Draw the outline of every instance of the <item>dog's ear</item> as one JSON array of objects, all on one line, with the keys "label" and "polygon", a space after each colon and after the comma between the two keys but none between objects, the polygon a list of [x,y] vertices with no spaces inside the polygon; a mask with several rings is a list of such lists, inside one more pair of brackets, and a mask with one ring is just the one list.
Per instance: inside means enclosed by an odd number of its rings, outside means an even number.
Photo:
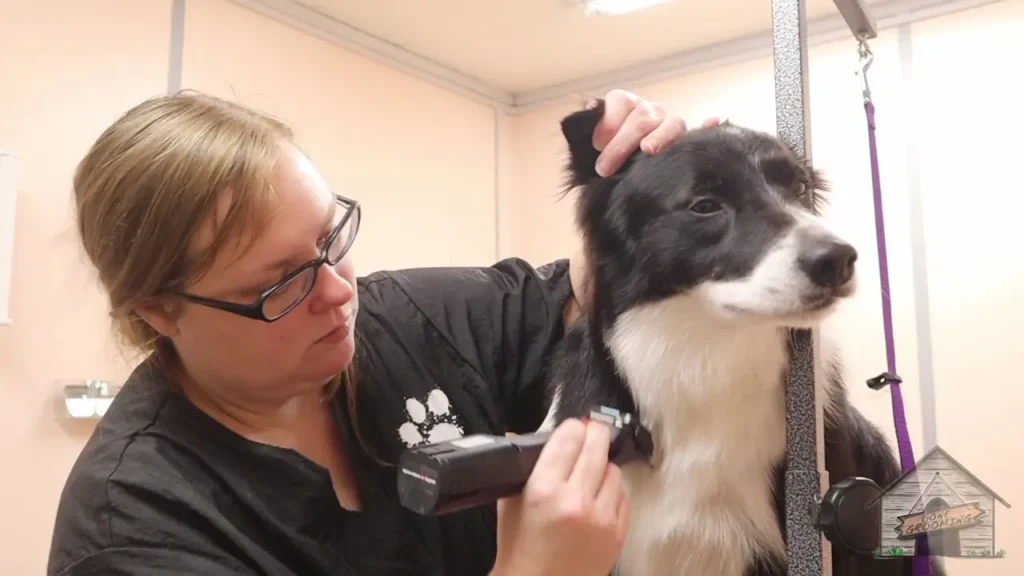
[{"label": "dog's ear", "polygon": [[568,146],[568,177],[567,188],[572,188],[583,185],[595,178],[600,177],[596,170],[596,163],[600,152],[594,148],[593,141],[594,132],[605,111],[605,100],[597,100],[595,104],[586,109],[578,111],[564,118],[561,122],[561,129]]}]

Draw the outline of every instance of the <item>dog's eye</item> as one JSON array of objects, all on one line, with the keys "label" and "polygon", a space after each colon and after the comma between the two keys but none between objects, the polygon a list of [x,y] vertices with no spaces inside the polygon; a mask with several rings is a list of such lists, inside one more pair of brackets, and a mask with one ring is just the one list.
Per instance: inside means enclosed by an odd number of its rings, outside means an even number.
[{"label": "dog's eye", "polygon": [[797,197],[802,197],[805,195],[807,187],[807,183],[803,181],[797,181],[794,188],[794,192]]},{"label": "dog's eye", "polygon": [[705,198],[695,201],[690,207],[690,211],[702,215],[712,214],[721,210],[723,206],[717,201]]}]

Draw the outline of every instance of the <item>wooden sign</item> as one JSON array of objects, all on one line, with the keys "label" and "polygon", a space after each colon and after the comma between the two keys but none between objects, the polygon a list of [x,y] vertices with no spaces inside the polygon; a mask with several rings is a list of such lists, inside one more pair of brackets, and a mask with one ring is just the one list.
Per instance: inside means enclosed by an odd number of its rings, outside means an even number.
[{"label": "wooden sign", "polygon": [[901,523],[896,527],[899,539],[912,539],[924,534],[953,529],[964,529],[981,524],[981,517],[986,513],[978,505],[978,501],[973,503],[943,508],[937,511],[897,516]]}]

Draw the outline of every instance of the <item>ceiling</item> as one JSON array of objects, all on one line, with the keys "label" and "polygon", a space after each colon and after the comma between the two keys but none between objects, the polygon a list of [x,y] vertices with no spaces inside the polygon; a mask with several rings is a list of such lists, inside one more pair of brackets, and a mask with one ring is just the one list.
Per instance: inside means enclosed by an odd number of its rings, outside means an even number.
[{"label": "ceiling", "polygon": [[[771,29],[771,0],[675,0],[621,16],[587,15],[577,0],[277,0],[300,4],[326,18],[341,22],[359,31],[416,54],[504,92],[525,93],[618,70],[712,44],[767,31]],[[805,0],[809,20],[839,14],[832,0]]]}]

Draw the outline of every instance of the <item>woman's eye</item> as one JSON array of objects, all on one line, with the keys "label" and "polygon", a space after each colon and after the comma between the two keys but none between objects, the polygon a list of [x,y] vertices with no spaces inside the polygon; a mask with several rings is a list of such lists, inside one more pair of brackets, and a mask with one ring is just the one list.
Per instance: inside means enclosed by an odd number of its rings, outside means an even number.
[{"label": "woman's eye", "polygon": [[692,204],[690,207],[691,212],[702,215],[708,215],[719,211],[722,209],[722,205],[717,201],[709,199],[701,199]]}]

